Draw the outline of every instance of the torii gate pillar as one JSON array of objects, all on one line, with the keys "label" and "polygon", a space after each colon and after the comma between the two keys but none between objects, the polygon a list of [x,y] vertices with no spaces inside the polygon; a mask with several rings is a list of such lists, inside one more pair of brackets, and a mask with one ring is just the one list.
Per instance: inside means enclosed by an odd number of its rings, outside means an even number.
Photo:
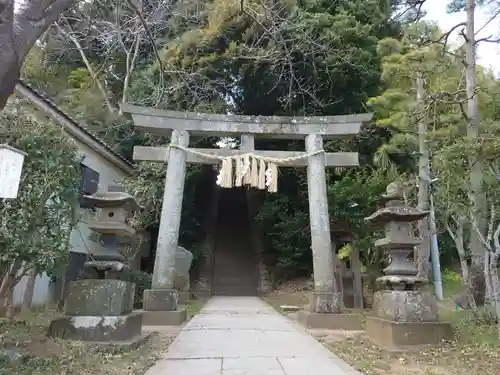
[{"label": "torii gate pillar", "polygon": [[[310,221],[312,253],[313,258],[314,280],[314,290],[311,294],[310,299],[310,309],[312,312],[325,314],[340,313],[342,306],[342,302],[341,293],[338,292],[334,276],[335,268],[335,261],[332,249],[329,214],[328,209],[327,192],[325,172],[325,155],[321,153],[316,155],[308,157],[307,173]],[[323,149],[323,140],[321,135],[315,134],[311,134],[306,137],[306,152],[313,153]]]},{"label": "torii gate pillar", "polygon": [[[163,200],[160,219],[160,223],[152,283],[152,289],[144,290],[143,308],[146,313],[144,317],[147,325],[177,325],[186,319],[186,309],[179,309],[178,302],[178,291],[173,288],[175,274],[176,252],[177,252],[186,170],[186,152],[179,148],[171,147],[169,151],[169,160],[167,167]],[[171,138],[171,143],[187,148],[189,144],[189,135],[187,131],[173,130]]]}]

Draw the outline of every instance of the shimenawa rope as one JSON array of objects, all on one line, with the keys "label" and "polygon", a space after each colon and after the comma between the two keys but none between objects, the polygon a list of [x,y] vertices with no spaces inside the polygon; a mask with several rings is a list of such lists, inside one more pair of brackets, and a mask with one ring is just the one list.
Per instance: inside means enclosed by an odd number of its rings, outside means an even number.
[{"label": "shimenawa rope", "polygon": [[[263,190],[267,189],[271,193],[277,192],[278,165],[283,164],[321,154],[325,154],[324,149],[296,156],[281,159],[279,158],[266,157],[250,152],[237,155],[227,156],[219,156],[196,151],[192,149],[175,144],[168,144],[168,148],[174,147],[202,158],[222,161],[216,183],[223,188],[239,187],[244,185],[248,185]],[[233,168],[235,173],[233,174]]]}]

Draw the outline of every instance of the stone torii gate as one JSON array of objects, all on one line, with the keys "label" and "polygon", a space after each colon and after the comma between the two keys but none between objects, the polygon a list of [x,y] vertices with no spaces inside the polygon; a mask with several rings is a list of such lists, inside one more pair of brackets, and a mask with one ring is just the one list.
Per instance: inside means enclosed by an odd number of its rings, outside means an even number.
[{"label": "stone torii gate", "polygon": [[[277,163],[281,167],[307,167],[310,220],[314,276],[314,291],[311,295],[311,314],[337,314],[341,312],[342,302],[335,281],[335,253],[332,249],[325,174],[325,167],[355,167],[359,165],[358,153],[323,153],[323,141],[337,137],[358,134],[363,123],[370,121],[373,114],[333,116],[296,117],[225,115],[170,111],[141,107],[127,104],[122,107],[123,112],[130,114],[137,128],[150,133],[171,137],[171,145],[179,147],[149,147],[135,146],[133,160],[167,163],[165,186],[152,284],[152,288],[145,291],[143,304],[146,314],[155,315],[151,319],[158,325],[180,324],[186,314],[178,305],[178,293],[173,287],[175,268],[175,259],[178,242],[186,167],[187,163],[219,164],[220,160],[203,158],[199,154],[205,154],[223,157],[249,152],[264,157],[279,159],[296,158],[283,163]],[[188,149],[190,136],[239,136],[241,140],[241,150],[227,149]],[[254,150],[254,137],[305,139],[306,152]]]}]

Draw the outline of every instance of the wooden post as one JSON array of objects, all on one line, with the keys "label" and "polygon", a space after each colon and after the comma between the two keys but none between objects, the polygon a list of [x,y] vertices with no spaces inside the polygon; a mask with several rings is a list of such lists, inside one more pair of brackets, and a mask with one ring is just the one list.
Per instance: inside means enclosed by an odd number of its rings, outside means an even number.
[{"label": "wooden post", "polygon": [[350,258],[352,274],[353,276],[353,295],[354,299],[353,304],[355,309],[364,309],[363,292],[363,287],[361,271],[361,264],[360,260],[359,251],[356,247],[353,246]]}]

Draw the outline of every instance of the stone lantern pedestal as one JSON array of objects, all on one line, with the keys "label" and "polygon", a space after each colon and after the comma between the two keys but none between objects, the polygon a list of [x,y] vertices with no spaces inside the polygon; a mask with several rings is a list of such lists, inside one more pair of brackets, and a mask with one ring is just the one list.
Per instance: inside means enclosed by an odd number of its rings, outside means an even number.
[{"label": "stone lantern pedestal", "polygon": [[438,310],[435,298],[424,286],[428,281],[417,278],[417,268],[408,258],[413,251],[414,247],[420,244],[421,240],[413,235],[411,223],[425,218],[429,213],[409,207],[404,204],[401,188],[395,183],[388,185],[386,193],[382,197],[386,205],[365,220],[384,225],[386,237],[375,241],[375,247],[379,248],[388,253],[391,259],[390,265],[382,271],[386,274],[376,280],[381,290],[374,294],[373,309],[375,315],[366,319],[366,332],[375,343],[388,349],[397,350],[438,344],[443,340],[452,339],[451,324],[439,321]]},{"label": "stone lantern pedestal", "polygon": [[90,203],[98,209],[95,222],[88,226],[96,232],[100,233],[103,244],[103,252],[98,254],[91,254],[89,261],[85,263],[85,268],[92,274],[92,278],[74,281],[69,284],[69,288],[64,307],[65,316],[51,322],[48,333],[49,336],[66,339],[130,347],[135,347],[141,344],[146,338],[142,334],[143,312],[133,311],[135,284],[118,279],[121,273],[131,270],[120,251],[121,246],[135,243],[135,230],[129,224],[129,219],[133,216],[133,212],[139,208],[132,196],[121,192],[108,192],[84,197]]}]

